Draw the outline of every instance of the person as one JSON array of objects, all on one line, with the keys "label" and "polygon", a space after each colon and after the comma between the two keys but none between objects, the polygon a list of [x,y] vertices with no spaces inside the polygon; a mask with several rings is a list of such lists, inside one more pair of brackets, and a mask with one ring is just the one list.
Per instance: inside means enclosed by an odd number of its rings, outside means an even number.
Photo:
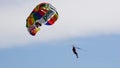
[{"label": "person", "polygon": [[78,53],[76,51],[76,47],[74,45],[72,49],[73,52],[76,56],[76,58],[80,58],[78,56]]}]

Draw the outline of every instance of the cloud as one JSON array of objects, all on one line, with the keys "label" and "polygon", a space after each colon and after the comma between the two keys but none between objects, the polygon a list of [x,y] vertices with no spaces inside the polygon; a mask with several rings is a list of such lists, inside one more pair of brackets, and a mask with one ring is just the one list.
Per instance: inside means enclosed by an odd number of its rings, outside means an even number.
[{"label": "cloud", "polygon": [[[30,2],[24,1],[26,2],[20,1],[22,2],[16,2],[20,4],[19,5],[15,4],[13,4],[17,6],[10,6],[10,5],[6,7],[7,6],[2,7],[0,13],[0,34],[0,48],[5,47],[10,47],[17,44],[27,44],[38,41],[47,41],[60,39],[78,37],[84,37],[105,34],[105,35],[120,34],[120,11],[119,6],[120,6],[119,2],[120,2],[119,0],[102,0],[98,1],[94,0],[89,1],[89,0],[82,1],[76,0],[67,0],[63,1],[59,0],[52,1],[46,0],[46,1],[51,3],[56,7],[59,14],[59,18],[56,23],[52,26],[42,26],[41,29],[35,37],[32,37],[27,31],[25,26],[26,22],[26,19],[29,14],[33,9],[39,2],[33,1],[28,1]],[[6,1],[8,0],[4,0]]]}]

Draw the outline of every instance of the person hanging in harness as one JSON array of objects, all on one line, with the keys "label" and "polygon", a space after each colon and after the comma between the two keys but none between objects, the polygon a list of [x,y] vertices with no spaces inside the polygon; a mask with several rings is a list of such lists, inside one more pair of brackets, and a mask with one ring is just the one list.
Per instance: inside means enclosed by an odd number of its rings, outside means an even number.
[{"label": "person hanging in harness", "polygon": [[76,56],[76,58],[80,58],[78,56],[78,53],[76,51],[76,47],[74,45],[72,49],[73,52]]}]

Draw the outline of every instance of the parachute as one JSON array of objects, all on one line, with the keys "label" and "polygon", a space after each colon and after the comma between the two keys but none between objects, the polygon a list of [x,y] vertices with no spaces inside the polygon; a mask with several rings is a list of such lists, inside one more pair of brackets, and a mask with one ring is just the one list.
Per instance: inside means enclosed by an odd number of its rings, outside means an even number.
[{"label": "parachute", "polygon": [[40,30],[40,26],[42,26],[42,24],[47,25],[53,25],[58,18],[58,11],[57,13],[56,8],[49,3],[41,3],[37,5],[33,10],[29,16],[27,17],[26,22],[26,26],[29,33],[33,36],[35,36],[38,31]]}]

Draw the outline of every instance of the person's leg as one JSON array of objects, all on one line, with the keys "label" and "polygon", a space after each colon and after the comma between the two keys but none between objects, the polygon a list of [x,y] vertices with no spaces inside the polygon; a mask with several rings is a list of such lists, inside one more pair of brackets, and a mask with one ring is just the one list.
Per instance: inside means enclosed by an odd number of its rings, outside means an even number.
[{"label": "person's leg", "polygon": [[76,51],[75,53],[77,58],[78,58],[78,55]]}]

